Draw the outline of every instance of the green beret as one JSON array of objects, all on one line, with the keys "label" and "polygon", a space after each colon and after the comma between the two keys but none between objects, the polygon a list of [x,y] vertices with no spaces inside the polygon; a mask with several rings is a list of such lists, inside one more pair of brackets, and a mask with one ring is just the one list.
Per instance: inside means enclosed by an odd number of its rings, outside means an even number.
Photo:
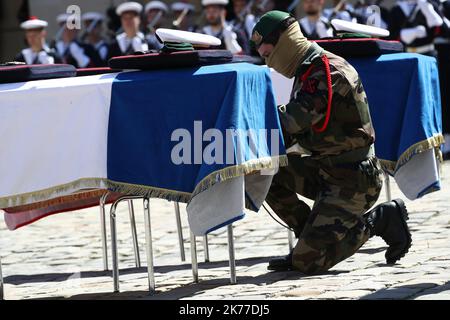
[{"label": "green beret", "polygon": [[274,10],[266,13],[262,16],[253,29],[252,36],[250,40],[250,45],[254,48],[258,46],[263,42],[264,38],[270,34],[278,28],[284,20],[290,17],[289,13],[281,11]]}]

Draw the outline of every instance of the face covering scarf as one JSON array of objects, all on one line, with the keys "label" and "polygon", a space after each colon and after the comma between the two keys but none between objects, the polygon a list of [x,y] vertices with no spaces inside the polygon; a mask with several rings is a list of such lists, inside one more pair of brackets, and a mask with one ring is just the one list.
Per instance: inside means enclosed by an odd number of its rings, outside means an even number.
[{"label": "face covering scarf", "polygon": [[266,64],[281,74],[288,78],[293,78],[300,63],[304,57],[304,56],[312,44],[305,38],[300,29],[298,22],[295,22],[288,27],[282,34],[279,39],[278,42],[271,53],[266,59]]}]

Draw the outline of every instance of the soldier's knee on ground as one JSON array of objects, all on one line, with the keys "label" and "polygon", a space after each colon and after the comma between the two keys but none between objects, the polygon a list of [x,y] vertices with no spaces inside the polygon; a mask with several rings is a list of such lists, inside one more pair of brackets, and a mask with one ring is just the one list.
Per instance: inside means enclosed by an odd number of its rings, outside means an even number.
[{"label": "soldier's knee on ground", "polygon": [[320,249],[311,247],[307,243],[304,239],[299,239],[293,253],[292,258],[292,265],[294,269],[308,275],[311,275],[323,273],[329,270],[334,264],[330,263],[329,259],[327,257],[326,247]]}]

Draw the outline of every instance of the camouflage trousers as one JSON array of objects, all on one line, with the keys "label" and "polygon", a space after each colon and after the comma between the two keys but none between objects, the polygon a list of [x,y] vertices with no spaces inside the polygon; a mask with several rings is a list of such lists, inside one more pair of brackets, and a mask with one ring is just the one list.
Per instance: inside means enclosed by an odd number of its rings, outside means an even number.
[{"label": "camouflage trousers", "polygon": [[[369,229],[364,219],[363,214],[374,205],[379,196],[382,184],[380,164],[376,158],[367,159],[359,163],[336,167],[327,167],[308,157],[301,157],[297,155],[289,155],[289,166],[281,168],[274,178],[267,197],[266,201],[278,216],[295,231],[298,241],[293,252],[292,261],[294,268],[306,274],[316,274],[326,271],[341,261],[354,254],[369,239]],[[297,193],[315,201],[312,209],[297,197]]]}]

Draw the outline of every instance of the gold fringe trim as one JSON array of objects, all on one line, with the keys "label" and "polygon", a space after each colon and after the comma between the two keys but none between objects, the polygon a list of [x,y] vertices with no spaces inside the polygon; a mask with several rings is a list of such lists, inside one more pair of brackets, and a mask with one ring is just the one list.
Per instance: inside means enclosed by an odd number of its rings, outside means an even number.
[{"label": "gold fringe trim", "polygon": [[236,177],[250,174],[255,171],[258,171],[264,169],[274,169],[278,167],[283,167],[288,165],[288,160],[287,155],[281,155],[283,156],[278,156],[261,158],[248,161],[239,165],[228,167],[214,172],[210,174],[201,180],[197,185],[192,195],[192,197],[202,192],[211,187],[216,183],[225,181]]},{"label": "gold fringe trim", "polygon": [[162,198],[170,201],[183,202],[188,203],[193,196],[207,189],[217,183],[240,176],[264,169],[273,169],[279,166],[287,166],[288,160],[287,155],[270,157],[251,160],[239,165],[229,167],[213,172],[199,182],[192,194],[191,193],[136,184],[132,184],[114,181],[102,178],[84,178],[69,183],[38,191],[0,198],[0,208],[8,208],[34,204],[32,203],[47,201],[54,198],[61,197],[62,194],[66,195],[77,192],[84,189],[106,189],[113,192],[129,195],[133,195],[152,198]]},{"label": "gold fringe trim", "polygon": [[106,179],[100,178],[82,178],[69,183],[64,184],[34,192],[24,193],[17,195],[5,197],[0,198],[0,208],[6,208],[19,206],[31,204],[38,202],[46,201],[53,198],[60,197],[62,193],[66,195],[77,192],[83,189],[105,189],[106,183],[105,185]]},{"label": "gold fringe trim", "polygon": [[188,202],[191,197],[191,193],[167,189],[148,186],[144,185],[132,184],[120,182],[109,180],[106,181],[108,190],[122,194],[139,196],[151,198],[160,198],[165,199],[170,201],[183,202]]},{"label": "gold fringe trim", "polygon": [[[437,149],[445,142],[443,134],[438,134],[425,140],[418,142],[411,146],[404,152],[401,155],[397,161],[392,161],[388,160],[380,159],[380,162],[384,170],[392,174],[393,174],[401,167],[407,162],[415,155],[426,151],[434,148]],[[438,155],[441,155],[439,158],[441,162],[443,161],[442,156],[440,151],[439,149]]]},{"label": "gold fringe trim", "polygon": [[98,199],[102,196],[109,191],[105,189],[92,189],[94,190],[82,191],[76,192],[72,194],[50,199],[45,201],[37,202],[30,204],[23,205],[15,207],[9,207],[7,211],[9,213],[14,213],[39,209],[51,207],[56,206],[63,205],[69,202],[82,201],[93,199]]}]

